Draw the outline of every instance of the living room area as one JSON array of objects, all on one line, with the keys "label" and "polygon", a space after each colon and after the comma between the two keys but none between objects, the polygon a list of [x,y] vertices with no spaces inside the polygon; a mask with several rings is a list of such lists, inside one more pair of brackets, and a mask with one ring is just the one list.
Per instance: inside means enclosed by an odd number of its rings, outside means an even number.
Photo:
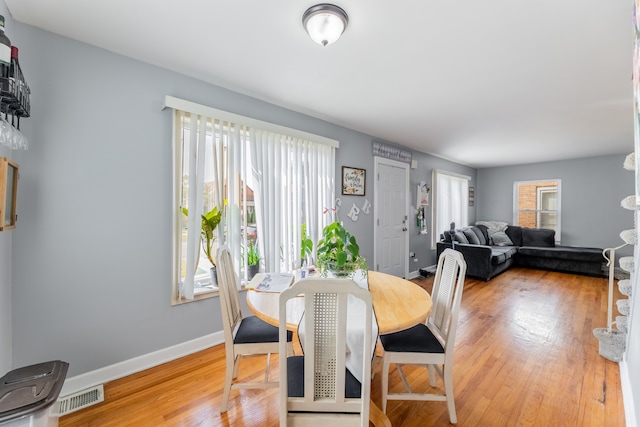
[{"label": "living room area", "polygon": [[[504,78],[504,87],[491,64],[460,58],[454,73],[461,82],[473,78],[472,64],[493,69],[493,76],[469,86],[479,87],[472,98],[455,84],[442,89],[439,105],[421,105],[414,112],[392,117],[380,104],[398,108],[414,98],[427,99],[437,94],[440,74],[428,86],[431,95],[417,90],[422,85],[404,86],[402,71],[386,80],[368,72],[390,73],[392,68],[419,68],[424,78],[435,63],[396,62],[373,55],[375,61],[352,75],[341,68],[355,50],[326,50],[354,43],[345,37],[366,27],[355,12],[365,6],[350,0],[351,24],[341,40],[323,50],[298,55],[319,70],[320,77],[290,81],[293,93],[316,85],[321,93],[349,75],[353,86],[367,88],[363,96],[315,95],[330,105],[319,114],[308,97],[279,100],[269,89],[274,82],[251,74],[256,86],[238,87],[218,77],[205,77],[204,69],[179,70],[181,47],[172,44],[162,67],[145,56],[146,44],[137,58],[92,39],[83,40],[46,28],[52,18],[27,18],[26,13],[47,5],[8,0],[0,2],[7,34],[20,49],[20,61],[32,91],[32,116],[21,121],[20,128],[32,144],[27,152],[0,147],[0,156],[13,158],[20,166],[18,206],[19,220],[14,230],[0,233],[0,375],[16,367],[56,359],[69,361],[67,394],[158,365],[221,343],[220,303],[217,297],[173,305],[172,182],[172,112],[162,106],[167,95],[339,141],[335,159],[335,192],[341,200],[340,218],[358,240],[363,256],[374,263],[375,206],[365,212],[365,200],[374,205],[375,159],[373,142],[408,152],[415,166],[408,169],[407,253],[401,254],[411,277],[419,281],[419,270],[437,264],[433,233],[431,208],[425,209],[425,235],[416,221],[415,190],[422,182],[431,185],[432,171],[441,170],[469,177],[468,185],[475,190],[474,203],[468,206],[468,225],[491,220],[514,224],[513,205],[514,182],[553,179],[562,181],[561,218],[561,245],[608,248],[621,245],[620,232],[635,228],[635,213],[621,207],[621,200],[637,193],[636,176],[622,167],[627,156],[634,151],[633,95],[629,75],[634,50],[630,39],[632,8],[618,21],[620,5],[600,15],[603,21],[622,22],[623,29],[605,36],[589,35],[597,52],[611,50],[607,44],[621,39],[629,54],[621,60],[602,54],[592,87],[602,80],[615,80],[609,93],[569,91],[582,106],[549,104],[544,116],[530,115],[520,87],[537,81],[538,75],[529,73],[525,54]],[[620,388],[627,420],[636,419],[640,409],[640,341],[633,332],[628,343],[628,359],[619,365],[621,384],[612,383],[601,369],[591,372],[590,382]],[[534,276],[549,273],[537,292],[562,280],[561,302],[538,308],[561,320],[564,304],[571,306],[571,288],[585,300],[585,292],[606,285],[606,279],[534,271]],[[270,57],[238,55],[246,47],[281,55],[279,44],[252,38],[237,50],[206,54],[236,63],[238,75],[278,63]],[[489,299],[493,288],[515,286],[518,304],[535,303],[522,288],[527,280],[517,269],[487,282],[470,280],[482,299]],[[308,39],[292,6],[280,0],[278,6],[296,19],[280,36],[294,45],[291,49],[321,48]],[[469,49],[464,43],[438,55],[421,40],[397,46],[404,58],[433,55],[441,61]],[[341,194],[342,166],[368,172],[362,196]],[[569,84],[578,72],[559,58],[545,35],[550,73]],[[162,7],[137,4],[141,10],[149,8],[149,35],[159,24],[167,30],[169,3]],[[512,99],[525,116],[499,113],[479,100]],[[540,131],[529,138],[492,138],[497,129],[521,126]],[[446,113],[468,118],[458,133],[440,132]],[[561,145],[562,135],[549,135],[549,122],[562,129],[579,129],[583,136]],[[354,111],[376,125],[394,122],[393,133],[377,127],[362,127],[346,120]],[[230,2],[217,1],[207,15],[228,17],[221,31],[231,24]],[[572,342],[592,358],[599,357],[594,336]],[[580,367],[568,364],[548,374],[540,365],[541,375],[566,374],[576,381]],[[590,126],[603,124],[609,117],[618,129],[609,139]],[[524,28],[544,24],[542,9],[526,10],[532,13]],[[475,6],[463,16],[471,29],[478,24],[474,18],[487,14]],[[428,122],[423,134],[405,133],[402,127],[420,121]],[[463,379],[472,388],[488,361],[480,358],[475,366],[477,376]],[[66,12],[81,23],[85,5],[74,4]],[[113,7],[112,15],[135,13],[122,3]],[[587,329],[606,326],[603,311],[597,312],[598,324],[584,324]],[[509,162],[496,163],[501,151],[515,152]],[[595,150],[587,151],[587,139],[600,138]],[[627,246],[617,256],[635,256],[633,247]],[[521,16],[511,5],[493,4]],[[505,52],[528,50],[507,44]],[[630,329],[636,333],[640,326],[637,315]],[[115,32],[132,30],[126,25],[110,28]],[[104,16],[86,24],[101,27]],[[348,215],[354,205],[359,212],[355,220]],[[565,19],[584,30],[569,13]],[[460,7],[446,10],[454,18]],[[572,6],[581,11],[586,5],[575,2]],[[493,33],[493,42],[507,38]],[[300,29],[300,41],[290,36]],[[504,321],[496,311],[493,320]],[[422,12],[426,6],[412,2]],[[344,107],[341,99],[355,103]],[[380,1],[374,7],[388,9]],[[504,394],[512,385],[504,383]]]}]

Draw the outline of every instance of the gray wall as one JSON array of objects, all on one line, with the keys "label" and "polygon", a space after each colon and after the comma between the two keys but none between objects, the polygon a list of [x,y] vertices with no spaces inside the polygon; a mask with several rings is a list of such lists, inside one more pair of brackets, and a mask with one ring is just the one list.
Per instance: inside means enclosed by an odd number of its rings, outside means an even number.
[{"label": "gray wall", "polygon": [[[22,154],[18,228],[13,233],[13,366],[17,367],[46,360],[61,359],[70,362],[70,376],[90,371],[222,330],[218,298],[171,307],[171,295],[171,112],[160,110],[165,94],[340,140],[336,168],[338,188],[341,165],[361,167],[372,173],[374,161],[371,151],[372,137],[183,76],[15,22],[11,40],[20,47],[20,62],[32,90],[32,117],[22,122],[22,129],[32,142],[30,150]],[[344,213],[340,217],[359,241],[364,256],[373,260],[373,214],[363,215],[354,223]],[[456,170],[458,165],[421,154],[423,169],[411,172],[429,178],[432,166]],[[363,197],[342,196],[343,207],[362,203]],[[366,193],[373,203],[373,174],[368,175]]]},{"label": "gray wall", "polygon": [[[513,201],[513,182],[522,180],[561,179],[561,244],[607,248],[619,246],[623,243],[619,236],[620,231],[634,227],[633,213],[620,207],[621,199],[635,193],[634,174],[622,168],[627,153],[618,155],[523,165],[480,169],[477,174],[478,186],[476,191],[478,220],[500,220],[512,223]],[[619,254],[631,255],[633,251],[631,247],[625,247]],[[633,151],[633,141],[629,141],[629,153]]]},{"label": "gray wall", "polygon": [[[476,170],[467,166],[452,163],[446,160],[422,153],[414,153],[412,158],[418,162],[418,168],[411,170],[410,177],[410,204],[412,208],[409,224],[410,242],[410,252],[415,252],[418,259],[417,263],[410,261],[409,270],[412,271],[437,264],[435,250],[431,250],[431,237],[434,232],[437,238],[444,230],[432,230],[433,187],[432,178],[432,173],[433,169],[439,169],[472,177],[469,183],[470,188],[476,186]],[[429,195],[429,207],[425,210],[428,235],[419,235],[419,229],[416,224],[415,214],[416,210],[416,198],[417,186],[421,181],[425,181],[432,190]],[[468,208],[468,212],[469,224],[473,224],[476,219],[476,205]],[[467,224],[461,224],[459,226],[469,225]]]},{"label": "gray wall", "polygon": [[[22,130],[32,143],[29,151],[9,153],[21,165],[18,229],[0,234],[0,371],[46,360],[61,359],[70,362],[70,377],[221,330],[218,298],[170,307],[171,271],[171,114],[159,109],[166,94],[340,140],[336,168],[338,184],[341,165],[356,166],[373,172],[372,137],[179,75],[8,20],[7,27],[12,41],[20,47],[21,64],[32,89],[32,118],[22,121]],[[476,189],[476,207],[470,210],[470,219],[510,219],[513,179],[563,178],[563,243],[614,246],[619,243],[618,232],[634,225],[632,219],[618,207],[621,198],[634,192],[627,173],[620,170],[623,156],[494,169],[475,170],[421,153],[413,153],[420,167],[411,171],[411,198],[415,200],[415,186],[421,179],[431,184],[431,169],[438,168],[471,175]],[[373,258],[373,216],[363,214],[355,224],[345,221],[358,239],[366,257]],[[428,249],[428,237],[419,237],[413,221],[409,248],[420,256],[420,267],[436,263],[433,252]],[[345,195],[342,206],[361,203],[363,198]],[[373,195],[373,177],[368,175],[366,193]],[[638,373],[637,361],[630,369]],[[3,1],[0,10],[7,15]],[[9,154],[0,147],[0,155]],[[591,238],[584,230],[595,233]]]}]

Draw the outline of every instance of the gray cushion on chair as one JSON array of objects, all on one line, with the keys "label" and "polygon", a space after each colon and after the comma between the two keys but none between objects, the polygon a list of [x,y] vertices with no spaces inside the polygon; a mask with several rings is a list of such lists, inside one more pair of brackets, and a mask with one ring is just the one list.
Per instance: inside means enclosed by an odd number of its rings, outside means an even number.
[{"label": "gray cushion on chair", "polygon": [[433,353],[444,353],[444,348],[431,331],[425,324],[419,324],[411,328],[394,333],[380,336],[380,340],[385,351],[398,352],[410,352]]},{"label": "gray cushion on chair", "polygon": [[[287,377],[288,397],[304,397],[304,356],[295,356],[287,358]],[[350,398],[359,398],[361,395],[361,384],[351,373],[347,368],[346,372],[345,385],[345,397]]]},{"label": "gray cushion on chair", "polygon": [[[278,327],[269,324],[255,316],[250,316],[243,319],[239,327],[234,340],[235,344],[257,343],[268,342],[279,342],[279,331]],[[287,330],[287,342],[292,341],[292,332]]]}]

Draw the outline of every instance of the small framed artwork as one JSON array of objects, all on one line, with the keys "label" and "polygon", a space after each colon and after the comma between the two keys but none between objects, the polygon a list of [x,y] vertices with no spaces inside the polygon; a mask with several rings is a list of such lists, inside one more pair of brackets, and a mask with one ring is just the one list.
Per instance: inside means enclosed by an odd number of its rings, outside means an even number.
[{"label": "small framed artwork", "polygon": [[342,166],[342,194],[346,195],[365,196],[366,170],[352,167]]},{"label": "small framed artwork", "polygon": [[468,205],[470,206],[474,206],[475,198],[475,188],[473,187],[469,187],[468,190],[468,194],[469,200]]}]

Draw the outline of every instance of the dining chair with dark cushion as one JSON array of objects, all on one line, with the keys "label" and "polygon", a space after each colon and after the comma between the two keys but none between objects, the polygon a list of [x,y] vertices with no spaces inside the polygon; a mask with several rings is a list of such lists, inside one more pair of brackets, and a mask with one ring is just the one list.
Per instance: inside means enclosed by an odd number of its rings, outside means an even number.
[{"label": "dining chair with dark cushion", "polygon": [[[287,357],[280,370],[280,383],[285,386],[280,387],[280,426],[350,426],[369,427],[369,420],[372,347],[373,343],[372,328],[373,311],[370,292],[348,279],[302,279],[281,293],[279,304],[280,352],[285,351],[287,328],[287,301],[294,298],[304,297],[304,319],[299,328],[304,356]],[[347,318],[355,312],[362,316],[364,333],[357,335],[363,349],[370,349],[361,353],[361,382],[347,369],[345,363],[347,348]]]},{"label": "dining chair with dark cushion", "polygon": [[[383,348],[382,387],[382,409],[386,414],[387,400],[427,400],[446,401],[450,422],[454,425],[457,421],[453,390],[453,359],[456,330],[466,271],[466,263],[461,253],[451,249],[445,249],[439,259],[433,284],[432,297],[433,303],[432,310],[425,324],[420,324],[403,331],[379,336]],[[437,388],[436,371],[444,383],[444,391],[439,394],[437,389],[433,392],[416,392],[412,390],[402,370],[402,365],[427,365],[431,388]],[[389,393],[389,368],[391,363],[395,364],[406,392],[402,393]]]},{"label": "dining chair with dark cushion", "polygon": [[[226,413],[231,389],[268,388],[278,387],[279,381],[270,381],[270,355],[280,351],[278,327],[269,324],[254,316],[243,318],[238,293],[238,278],[233,267],[232,255],[228,247],[224,246],[219,249],[217,266],[218,282],[225,340],[226,360],[226,370],[223,394],[220,411]],[[259,382],[237,382],[238,367],[243,356],[259,355],[266,354],[267,358],[264,380]],[[288,332],[285,337],[285,345],[282,350],[287,354],[293,354],[292,333]]]}]

